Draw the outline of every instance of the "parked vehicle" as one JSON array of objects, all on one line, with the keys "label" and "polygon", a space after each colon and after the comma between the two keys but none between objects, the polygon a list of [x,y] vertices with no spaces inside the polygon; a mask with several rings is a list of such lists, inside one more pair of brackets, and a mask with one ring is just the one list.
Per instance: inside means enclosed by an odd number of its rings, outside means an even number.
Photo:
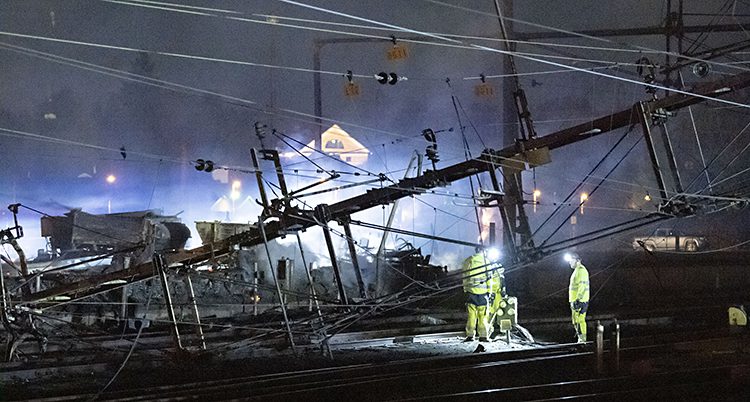
[{"label": "parked vehicle", "polygon": [[707,239],[701,236],[687,235],[677,230],[666,228],[661,228],[655,230],[651,235],[644,237],[636,237],[632,243],[633,249],[644,249],[649,252],[658,251],[681,251],[694,252],[703,249],[707,246]]}]

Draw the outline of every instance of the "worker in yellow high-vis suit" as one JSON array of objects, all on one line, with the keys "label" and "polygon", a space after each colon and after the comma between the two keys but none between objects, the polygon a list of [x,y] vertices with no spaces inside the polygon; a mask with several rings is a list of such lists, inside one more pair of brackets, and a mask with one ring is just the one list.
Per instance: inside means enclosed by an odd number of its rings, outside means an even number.
[{"label": "worker in yellow high-vis suit", "polygon": [[585,321],[589,303],[590,292],[589,275],[587,269],[581,262],[580,256],[576,253],[571,253],[566,255],[566,259],[573,270],[570,278],[569,289],[569,301],[572,317],[572,323],[575,329],[579,343],[586,342],[587,327]]},{"label": "worker in yellow high-vis suit", "polygon": [[466,294],[466,304],[468,316],[465,330],[466,342],[474,340],[475,335],[479,336],[479,341],[486,342],[490,334],[490,323],[489,323],[493,291],[498,288],[498,274],[494,266],[485,255],[483,248],[477,247],[473,255],[464,260],[462,267],[463,290]]},{"label": "worker in yellow high-vis suit", "polygon": [[491,302],[488,322],[489,324],[488,329],[488,333],[492,338],[495,331],[495,326],[500,324],[495,322],[502,302],[508,296],[505,285],[504,274],[504,269],[498,261],[492,264],[493,273],[495,277],[492,283],[493,287],[491,291]]}]

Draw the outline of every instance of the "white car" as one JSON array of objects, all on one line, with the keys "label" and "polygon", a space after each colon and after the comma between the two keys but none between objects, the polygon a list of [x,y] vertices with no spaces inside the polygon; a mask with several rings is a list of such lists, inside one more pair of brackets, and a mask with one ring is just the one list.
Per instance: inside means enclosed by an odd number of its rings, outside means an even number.
[{"label": "white car", "polygon": [[677,230],[671,229],[665,229],[656,229],[652,235],[643,237],[636,237],[632,243],[633,249],[643,249],[650,252],[657,251],[680,251],[695,252],[705,248],[708,244],[705,237],[687,235]]}]

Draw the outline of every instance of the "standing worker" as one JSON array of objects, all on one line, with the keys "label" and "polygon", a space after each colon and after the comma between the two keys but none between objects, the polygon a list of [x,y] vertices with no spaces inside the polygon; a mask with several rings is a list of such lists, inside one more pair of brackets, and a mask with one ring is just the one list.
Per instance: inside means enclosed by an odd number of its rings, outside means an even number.
[{"label": "standing worker", "polygon": [[473,255],[464,260],[462,267],[463,289],[466,294],[466,304],[468,316],[467,321],[465,342],[473,341],[475,334],[479,336],[479,341],[484,342],[488,341],[490,326],[489,320],[493,292],[498,288],[498,274],[490,260],[486,258],[483,248],[477,246]]},{"label": "standing worker", "polygon": [[572,317],[572,323],[576,331],[578,343],[586,342],[586,338],[587,328],[585,319],[589,303],[590,286],[589,283],[589,275],[587,269],[581,262],[580,256],[576,253],[570,253],[565,255],[565,259],[573,270],[570,278],[569,287],[569,300]]}]

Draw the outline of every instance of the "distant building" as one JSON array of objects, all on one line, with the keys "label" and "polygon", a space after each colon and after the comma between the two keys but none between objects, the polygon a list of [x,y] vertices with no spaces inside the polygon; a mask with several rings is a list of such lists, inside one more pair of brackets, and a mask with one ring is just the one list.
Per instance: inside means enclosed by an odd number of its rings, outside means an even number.
[{"label": "distant building", "polygon": [[[370,150],[363,145],[336,124],[321,134],[322,144],[321,151],[331,155],[339,157],[343,161],[356,165],[361,165],[366,162],[370,154]],[[312,155],[312,149],[316,148],[316,139],[307,144],[307,148],[301,150],[301,153],[306,156]]]}]

